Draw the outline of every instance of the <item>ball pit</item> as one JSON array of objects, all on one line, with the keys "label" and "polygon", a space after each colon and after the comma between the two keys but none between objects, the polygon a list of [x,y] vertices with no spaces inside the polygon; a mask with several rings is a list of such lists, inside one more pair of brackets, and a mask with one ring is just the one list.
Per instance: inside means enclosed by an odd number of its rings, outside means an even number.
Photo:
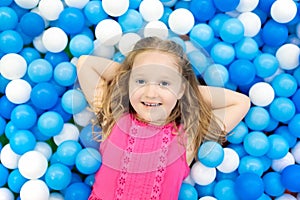
[{"label": "ball pit", "polygon": [[[251,199],[300,199],[299,177],[300,173],[300,71],[299,63],[300,46],[300,2],[295,0],[146,0],[21,0],[0,0],[0,180],[0,199],[10,200],[14,199],[31,200],[55,199],[86,200],[90,194],[95,172],[101,167],[101,156],[98,150],[100,144],[93,139],[91,120],[95,116],[87,107],[87,103],[76,81],[76,62],[78,57],[84,54],[91,54],[105,57],[120,62],[140,37],[153,36],[172,39],[180,44],[185,49],[197,76],[203,78],[208,85],[225,87],[244,93],[250,97],[252,105],[247,115],[228,135],[226,144],[222,146],[212,142],[205,143],[199,148],[198,155],[199,160],[192,165],[190,175],[182,185],[179,196],[180,200]],[[190,40],[186,41],[187,37],[178,37],[178,35],[188,35]]]}]

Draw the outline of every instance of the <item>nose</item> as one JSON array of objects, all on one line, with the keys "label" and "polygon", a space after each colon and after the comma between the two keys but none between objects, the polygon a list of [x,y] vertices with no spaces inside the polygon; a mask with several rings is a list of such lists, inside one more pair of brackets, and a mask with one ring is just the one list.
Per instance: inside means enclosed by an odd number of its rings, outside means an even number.
[{"label": "nose", "polygon": [[152,83],[148,83],[145,87],[144,91],[144,95],[149,98],[154,98],[158,96],[158,90],[157,85]]}]

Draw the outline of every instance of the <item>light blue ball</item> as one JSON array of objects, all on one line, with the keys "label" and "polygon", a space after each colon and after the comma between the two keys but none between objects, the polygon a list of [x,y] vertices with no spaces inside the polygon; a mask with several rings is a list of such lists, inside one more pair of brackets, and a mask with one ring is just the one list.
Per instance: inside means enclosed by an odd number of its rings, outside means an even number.
[{"label": "light blue ball", "polygon": [[23,39],[20,34],[17,31],[13,30],[6,30],[0,33],[0,52],[5,53],[16,53],[20,52],[23,48],[24,43]]},{"label": "light blue ball", "polygon": [[224,180],[219,181],[215,184],[214,193],[214,197],[215,197],[219,200],[237,200],[239,199],[235,191],[235,185],[233,180],[226,179]]},{"label": "light blue ball", "polygon": [[216,167],[219,165],[220,165],[224,158],[224,151],[222,147],[219,143],[212,141],[208,141],[206,142],[205,142],[199,147],[197,156],[199,161],[204,165],[208,167]]},{"label": "light blue ball", "polygon": [[221,27],[220,32],[221,33],[219,33],[222,40],[229,43],[235,43],[241,40],[244,36],[244,27],[241,21],[236,18],[231,18],[227,20],[226,20]]},{"label": "light blue ball", "polygon": [[28,130],[19,130],[12,134],[12,135],[10,139],[10,145],[12,150],[17,154],[21,155],[29,151],[34,149],[36,145],[36,139],[32,132]]},{"label": "light blue ball", "polygon": [[235,50],[236,54],[236,57],[239,59],[244,59],[251,60],[257,57],[257,56],[259,52],[258,45],[254,39],[249,37],[244,37],[234,45]]},{"label": "light blue ball", "polygon": [[211,19],[210,19],[208,23],[211,28],[213,29],[215,36],[219,36],[220,30],[224,22],[228,20],[229,18],[230,20],[230,16],[223,13],[218,13]]},{"label": "light blue ball", "polygon": [[90,23],[95,25],[97,24],[101,21],[107,18],[108,16],[108,15],[104,10],[102,5],[102,1],[89,1],[86,5],[83,10],[85,16]]},{"label": "light blue ball", "polygon": [[36,112],[33,108],[33,107],[27,104],[22,104],[17,106],[12,110],[11,117],[11,122],[19,129],[28,129],[34,126],[35,122],[36,124],[37,116]]},{"label": "light blue ball", "polygon": [[273,134],[273,135],[268,136],[268,138],[270,146],[269,150],[266,155],[267,156],[272,159],[278,159],[282,158],[288,153],[289,149],[289,145],[285,138],[277,134]]},{"label": "light blue ball", "polygon": [[9,172],[8,169],[1,164],[0,165],[0,175],[1,173],[0,180],[0,187],[4,186],[7,182],[8,176],[9,176]]},{"label": "light blue ball", "polygon": [[255,131],[251,132],[247,135],[246,136],[243,143],[245,150],[247,153],[253,156],[262,156],[266,154],[268,152],[269,148],[269,144],[268,137],[262,132],[258,131]]},{"label": "light blue ball", "polygon": [[243,142],[244,138],[248,133],[249,132],[248,129],[247,125],[244,123],[246,122],[240,121],[231,132],[227,135],[227,139],[230,143],[235,144],[239,144]]},{"label": "light blue ball", "polygon": [[52,111],[46,111],[40,116],[37,123],[38,129],[43,135],[47,136],[52,137],[59,134],[62,130],[64,125],[63,117],[62,119],[61,115],[56,112]]},{"label": "light blue ball", "polygon": [[198,195],[196,189],[191,185],[186,183],[182,183],[179,193],[179,195],[178,200],[196,200],[198,199]]},{"label": "light blue ball", "polygon": [[285,188],[282,184],[281,179],[281,174],[280,174],[277,172],[269,172],[265,174],[262,179],[263,179],[264,184],[265,188],[265,193],[271,196],[277,197],[283,194],[285,190]]},{"label": "light blue ball", "polygon": [[290,120],[292,119],[296,112],[296,109],[294,103],[289,98],[283,97],[278,97],[273,100],[274,101],[270,104],[269,109],[270,115],[276,120],[280,122],[286,123]]},{"label": "light blue ball", "polygon": [[238,172],[241,174],[248,173],[253,173],[259,176],[261,176],[264,172],[264,165],[262,161],[261,161],[259,157],[252,156],[248,155],[241,158],[240,163],[238,168]]},{"label": "light blue ball", "polygon": [[288,143],[290,148],[294,147],[294,146],[297,142],[297,137],[289,131],[289,130],[288,126],[287,126],[281,125],[283,126],[279,126],[274,132],[274,133],[279,135],[283,137]]},{"label": "light blue ball", "polygon": [[67,140],[63,142],[58,146],[58,147],[56,151],[58,158],[62,164],[64,164],[68,166],[73,166],[75,163],[76,158],[77,154],[81,151],[82,147],[81,146],[77,141],[71,140]]},{"label": "light blue ball", "polygon": [[300,114],[297,113],[291,120],[288,125],[288,129],[293,136],[294,134],[294,136],[299,138],[300,136],[300,131],[299,133],[300,127]]},{"label": "light blue ball", "polygon": [[256,75],[263,78],[269,77],[275,73],[279,66],[279,62],[275,56],[269,53],[262,53],[255,57],[255,58],[253,62],[256,70]]},{"label": "light blue ball", "polygon": [[292,75],[285,73],[283,73],[278,75],[272,80],[271,84],[273,88],[276,95],[276,96],[283,97],[291,97],[296,91],[298,87],[298,85],[296,80]]},{"label": "light blue ball", "polygon": [[203,47],[207,47],[207,46],[211,45],[214,39],[214,33],[212,28],[208,25],[204,23],[200,23],[196,25],[195,25],[190,32],[190,38],[191,42],[195,43]]},{"label": "light blue ball", "polygon": [[196,50],[189,52],[187,55],[190,62],[192,66],[193,70],[196,75],[196,76],[200,76],[207,68],[210,64],[210,60],[208,60],[208,58],[204,53],[199,50]]},{"label": "light blue ball", "polygon": [[[122,28],[122,31],[126,33],[127,32],[138,32],[142,27],[143,23],[143,19],[141,14],[137,11],[133,9],[128,9],[126,13],[119,17],[118,20],[119,23]],[[135,23],[132,23],[133,22]]]},{"label": "light blue ball", "polygon": [[9,30],[13,29],[17,26],[18,20],[18,16],[14,9],[5,6],[1,6],[0,9],[0,32],[7,30]]},{"label": "light blue ball", "polygon": [[21,174],[18,168],[10,172],[9,176],[8,177],[7,183],[10,190],[16,193],[20,193],[21,188],[26,181],[28,181],[28,179],[24,178]]},{"label": "light blue ball", "polygon": [[228,43],[222,42],[217,42],[211,49],[210,54],[215,63],[224,65],[228,65],[229,64],[234,60],[235,56],[235,51],[232,45]]},{"label": "light blue ball", "polygon": [[50,189],[59,190],[65,189],[70,183],[71,182],[72,174],[70,169],[66,166],[60,163],[56,163],[49,166],[45,174],[45,182]]},{"label": "light blue ball", "polygon": [[27,73],[31,81],[35,82],[36,83],[49,81],[52,77],[53,73],[53,68],[51,64],[47,60],[40,58],[31,62],[28,66]]},{"label": "light blue ball", "polygon": [[87,103],[83,94],[81,91],[75,89],[71,89],[64,93],[61,100],[63,109],[68,113],[72,114],[76,114],[82,111],[87,105]]},{"label": "light blue ball", "polygon": [[79,57],[82,55],[91,54],[94,49],[94,44],[91,38],[86,35],[82,34],[79,34],[75,36],[70,40],[69,46],[71,54],[75,57]]},{"label": "light blue ball", "polygon": [[204,73],[204,74],[203,78],[207,85],[220,87],[224,87],[227,82],[228,82],[229,78],[229,74],[227,68],[220,64],[213,64],[209,66]]},{"label": "light blue ball", "polygon": [[74,84],[77,78],[76,68],[73,63],[67,62],[61,62],[55,67],[53,75],[54,80],[60,85],[63,86],[70,86]]},{"label": "light blue ball", "polygon": [[[27,64],[29,64],[33,61],[37,59],[40,59],[41,58],[41,54],[34,48],[30,47],[27,47],[23,48],[21,52],[19,54],[26,60]],[[27,69],[28,71],[28,68]]]},{"label": "light blue ball", "polygon": [[82,149],[78,154],[77,154],[75,162],[76,167],[79,172],[83,174],[89,175],[97,172],[100,167],[102,163],[102,159],[100,154],[99,151],[93,148],[88,148],[90,147]]},{"label": "light blue ball", "polygon": [[262,107],[254,106],[250,108],[250,109],[246,115],[245,118],[245,122],[250,129],[256,131],[261,131],[265,129],[268,125],[270,120],[270,115],[266,109]]}]

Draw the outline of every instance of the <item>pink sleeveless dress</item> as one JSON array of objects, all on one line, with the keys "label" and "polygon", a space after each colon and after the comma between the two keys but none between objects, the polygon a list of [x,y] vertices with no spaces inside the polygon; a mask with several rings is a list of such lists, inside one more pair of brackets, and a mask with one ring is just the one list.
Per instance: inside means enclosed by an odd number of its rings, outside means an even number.
[{"label": "pink sleeveless dress", "polygon": [[[176,135],[171,132],[177,132],[171,123],[163,126],[156,126],[137,121],[132,115],[128,114],[121,118],[113,128],[111,133],[107,139],[100,144],[100,150],[102,157],[102,163],[101,167],[95,176],[95,182],[89,200],[177,200],[180,188],[183,181],[188,175],[190,169],[186,161],[186,156],[184,134]],[[181,126],[178,130],[182,130]]]}]

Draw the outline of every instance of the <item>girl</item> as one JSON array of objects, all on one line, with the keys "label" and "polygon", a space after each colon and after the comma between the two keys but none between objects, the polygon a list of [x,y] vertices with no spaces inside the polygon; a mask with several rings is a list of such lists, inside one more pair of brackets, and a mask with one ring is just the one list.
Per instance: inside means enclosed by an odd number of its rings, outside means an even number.
[{"label": "girl", "polygon": [[102,159],[102,165],[96,175],[90,200],[101,200],[124,199],[129,200],[148,199],[176,200],[183,180],[189,175],[189,167],[197,153],[197,149],[204,140],[212,140],[224,143],[226,134],[234,128],[244,117],[250,106],[249,98],[242,94],[226,89],[199,85],[191,66],[181,46],[172,41],[162,40],[156,37],[148,37],[137,42],[132,51],[127,56],[121,65],[108,59],[92,56],[80,56],[77,66],[79,82],[88,102],[96,112],[99,123],[102,128],[102,142],[100,148]]}]

